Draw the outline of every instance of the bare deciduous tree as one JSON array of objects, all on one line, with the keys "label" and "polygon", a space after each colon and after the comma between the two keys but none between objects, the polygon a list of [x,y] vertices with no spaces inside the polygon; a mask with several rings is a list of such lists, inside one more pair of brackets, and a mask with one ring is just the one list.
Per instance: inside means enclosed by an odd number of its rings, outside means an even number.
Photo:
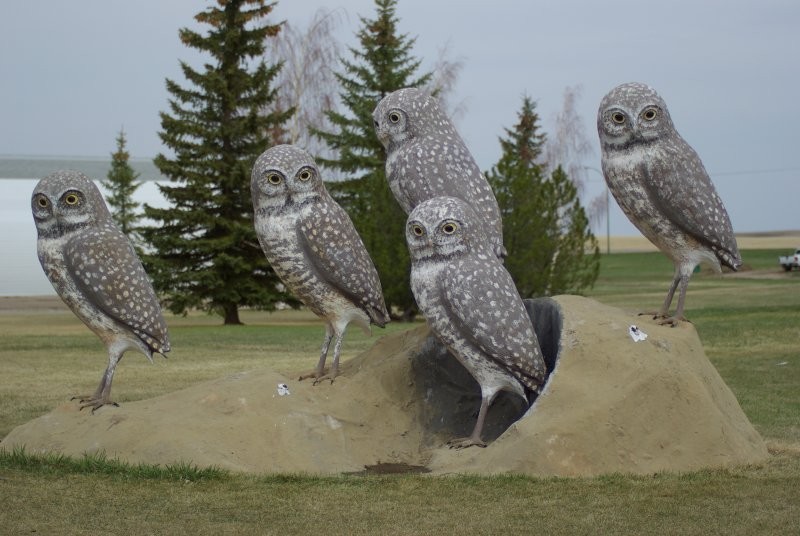
[{"label": "bare deciduous tree", "polygon": [[[593,155],[592,147],[585,133],[584,124],[577,112],[576,105],[581,96],[582,86],[567,86],[564,91],[562,109],[554,118],[554,126],[547,139],[543,153],[543,159],[546,169],[551,172],[561,166],[578,190],[579,194],[583,194],[587,177],[587,171],[594,169],[586,166],[584,162]],[[606,219],[606,196],[604,192],[587,202],[587,214],[591,222],[599,224]]]},{"label": "bare deciduous tree", "polygon": [[294,109],[294,113],[284,126],[280,141],[301,146],[315,156],[330,157],[330,150],[319,138],[311,135],[310,127],[326,130],[332,128],[326,113],[338,107],[339,84],[334,73],[338,65],[342,47],[334,35],[343,15],[342,9],[332,10],[320,9],[315,12],[306,28],[302,29],[285,22],[280,33],[266,41],[266,53],[268,57],[281,59],[284,63],[274,82],[277,92],[275,107],[280,110]]},{"label": "bare deciduous tree", "polygon": [[592,148],[586,136],[583,123],[576,110],[576,104],[583,88],[579,85],[573,87],[567,86],[564,91],[562,109],[554,118],[554,127],[548,134],[543,156],[547,169],[551,172],[559,166],[564,170],[581,193],[585,187],[586,171],[583,162],[586,158],[592,155]]},{"label": "bare deciduous tree", "polygon": [[465,101],[453,102],[451,101],[459,75],[463,66],[463,61],[459,59],[452,60],[447,57],[450,55],[450,48],[449,43],[439,49],[437,58],[431,70],[432,77],[429,82],[425,85],[424,89],[429,92],[436,95],[445,111],[450,118],[455,120],[464,115],[467,108]]}]

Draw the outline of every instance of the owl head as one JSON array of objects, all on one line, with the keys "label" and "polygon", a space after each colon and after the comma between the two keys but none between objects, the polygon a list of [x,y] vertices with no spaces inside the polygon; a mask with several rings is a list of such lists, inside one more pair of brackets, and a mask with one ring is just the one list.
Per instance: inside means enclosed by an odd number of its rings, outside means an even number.
[{"label": "owl head", "polygon": [[674,132],[674,127],[665,102],[654,89],[644,84],[634,82],[620,85],[613,89],[602,99],[598,113],[598,131],[603,148],[624,148],[632,145],[651,142],[661,138],[663,134]]},{"label": "owl head", "polygon": [[495,258],[483,227],[484,223],[469,204],[459,198],[442,196],[429,199],[416,206],[409,215],[406,226],[406,237],[411,259],[415,261],[428,258],[444,258],[460,256],[466,253],[474,252]]},{"label": "owl head", "polygon": [[60,235],[70,230],[97,225],[98,223],[110,221],[111,217],[106,204],[97,186],[85,174],[75,171],[60,170],[50,174],[39,181],[34,189],[31,200],[32,214],[40,237],[47,236],[51,237]]},{"label": "owl head", "polygon": [[450,133],[452,126],[450,121],[442,112],[436,99],[424,91],[416,88],[403,88],[389,94],[380,101],[373,112],[374,125],[377,136],[384,146],[389,150],[396,146],[425,133],[438,130],[444,133]]},{"label": "owl head", "polygon": [[304,202],[318,197],[326,192],[325,187],[314,159],[304,149],[291,145],[277,145],[267,150],[260,155],[254,164],[251,175],[251,190],[253,202],[256,208],[260,207],[268,209],[291,205],[298,205]]}]

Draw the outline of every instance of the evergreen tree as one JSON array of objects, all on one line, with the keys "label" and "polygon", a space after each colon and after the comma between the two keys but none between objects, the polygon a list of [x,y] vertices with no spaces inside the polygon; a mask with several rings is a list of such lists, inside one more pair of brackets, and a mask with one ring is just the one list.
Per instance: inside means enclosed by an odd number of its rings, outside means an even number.
[{"label": "evergreen tree", "polygon": [[592,286],[597,277],[599,268],[599,249],[574,185],[560,166],[547,175],[541,162],[546,135],[540,131],[539,118],[533,101],[526,95],[514,129],[505,129],[506,137],[500,139],[502,155],[499,161],[486,175],[495,192],[503,219],[504,244],[509,253],[505,264],[523,298],[568,292],[577,293]]},{"label": "evergreen tree", "polygon": [[124,129],[121,129],[116,139],[117,148],[115,152],[111,154],[111,167],[105,180],[101,180],[101,184],[108,192],[107,201],[111,208],[112,217],[122,231],[133,240],[135,240],[136,223],[141,216],[136,212],[140,204],[133,200],[133,195],[141,184],[138,180],[139,174],[135,172],[129,163],[129,154],[126,149],[126,140]]},{"label": "evergreen tree", "polygon": [[321,164],[342,174],[347,180],[329,184],[332,194],[349,214],[374,262],[379,273],[387,306],[398,308],[406,319],[413,315],[414,302],[408,281],[410,265],[404,232],[406,216],[392,195],[385,176],[385,150],[374,132],[372,113],[378,102],[388,94],[400,88],[422,86],[431,79],[432,73],[417,75],[421,61],[412,57],[411,52],[415,39],[398,33],[395,11],[397,0],[375,0],[377,11],[375,20],[360,17],[362,28],[356,33],[361,48],[350,48],[353,60],[342,59],[343,71],[335,75],[342,88],[340,99],[347,113],[331,111],[327,115],[335,131],[329,132],[315,130],[315,135],[319,136],[339,157],[334,159],[318,159]]},{"label": "evergreen tree", "polygon": [[271,84],[281,64],[267,65],[263,59],[265,38],[278,34],[281,25],[267,25],[265,19],[275,5],[261,0],[218,0],[215,5],[196,15],[196,21],[210,26],[207,34],[201,34],[185,28],[179,31],[182,43],[210,55],[212,59],[199,71],[181,61],[182,72],[191,87],[183,87],[168,78],[169,112],[161,112],[161,139],[175,156],[159,154],[153,162],[172,184],[159,187],[172,206],[164,209],[145,206],[145,215],[157,224],[142,230],[142,235],[155,251],[144,259],[156,287],[173,313],[184,313],[190,308],[200,308],[222,315],[226,324],[239,324],[239,306],[269,309],[288,297],[278,291],[278,279],[267,263],[255,235],[250,190],[250,171],[257,156],[271,144],[270,133],[279,129],[293,111],[264,114],[276,96]]}]

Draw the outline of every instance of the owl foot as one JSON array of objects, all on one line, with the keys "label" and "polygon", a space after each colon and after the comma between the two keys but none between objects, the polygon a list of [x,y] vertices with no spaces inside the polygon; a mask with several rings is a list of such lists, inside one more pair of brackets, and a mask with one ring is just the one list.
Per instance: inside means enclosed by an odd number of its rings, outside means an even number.
[{"label": "owl foot", "polygon": [[93,395],[89,396],[75,396],[70,399],[73,400],[78,400],[81,404],[79,410],[83,410],[85,408],[90,407],[92,408],[91,413],[94,413],[96,410],[105,405],[112,405],[119,408],[119,404],[114,401],[110,400],[106,398],[97,398]]},{"label": "owl foot", "polygon": [[651,316],[653,320],[655,320],[662,319],[667,317],[667,315],[659,311],[646,311],[638,313],[638,316]]},{"label": "owl foot", "polygon": [[468,436],[470,437],[458,438],[450,440],[447,444],[449,448],[454,449],[460,449],[467,448],[471,446],[475,446],[483,448],[487,446],[485,442],[476,437]]},{"label": "owl foot", "polygon": [[675,327],[681,322],[687,322],[692,323],[682,315],[678,316],[674,316],[663,318],[657,323],[660,325],[670,325],[671,327]]},{"label": "owl foot", "polygon": [[320,383],[325,380],[329,380],[331,385],[332,384],[334,383],[334,379],[339,375],[337,371],[332,371],[327,374],[323,376],[319,377],[314,380],[313,385],[316,385]]},{"label": "owl foot", "polygon": [[330,380],[331,385],[333,383],[335,378],[339,375],[338,371],[331,371],[327,374],[323,374],[323,371],[318,371],[316,370],[313,372],[301,375],[297,380],[300,381],[311,378],[315,378],[312,385],[316,385],[320,383],[325,380]]},{"label": "owl foot", "polygon": [[298,378],[298,382],[306,379],[313,378],[315,379],[315,381],[321,377],[321,371],[314,370],[316,371],[305,374],[303,374]]}]

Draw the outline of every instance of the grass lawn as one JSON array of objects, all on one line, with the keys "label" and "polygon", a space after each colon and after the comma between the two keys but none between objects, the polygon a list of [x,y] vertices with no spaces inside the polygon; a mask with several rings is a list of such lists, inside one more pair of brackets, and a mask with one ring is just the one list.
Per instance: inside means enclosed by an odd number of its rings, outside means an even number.
[{"label": "grass lawn", "polygon": [[[800,272],[784,274],[775,258],[786,251],[745,250],[744,261],[753,270],[742,277],[696,273],[689,287],[685,314],[693,321],[712,361],[770,447],[772,459],[763,465],[688,473],[645,476],[613,475],[589,479],[537,478],[517,476],[479,477],[464,475],[434,478],[422,475],[317,477],[297,475],[239,475],[190,467],[132,467],[96,456],[78,460],[5,452],[0,455],[0,534],[312,534],[409,534],[454,533],[493,534],[511,531],[526,534],[800,534]],[[157,358],[154,366],[136,354],[128,354],[117,370],[113,394],[120,403],[153,396],[241,370],[269,367],[283,372],[307,370],[315,365],[324,329],[308,312],[244,313],[245,326],[221,327],[216,318],[199,315],[169,319],[174,350],[167,361]],[[93,391],[106,363],[99,341],[69,313],[0,314],[0,438],[16,426],[48,411],[74,394]],[[670,264],[660,253],[628,253],[603,256],[600,278],[589,295],[602,302],[635,311],[659,308],[673,272]],[[345,343],[345,360],[367,347],[385,331],[377,330],[371,339],[353,329]],[[393,323],[386,331],[405,330],[410,326]]]}]

